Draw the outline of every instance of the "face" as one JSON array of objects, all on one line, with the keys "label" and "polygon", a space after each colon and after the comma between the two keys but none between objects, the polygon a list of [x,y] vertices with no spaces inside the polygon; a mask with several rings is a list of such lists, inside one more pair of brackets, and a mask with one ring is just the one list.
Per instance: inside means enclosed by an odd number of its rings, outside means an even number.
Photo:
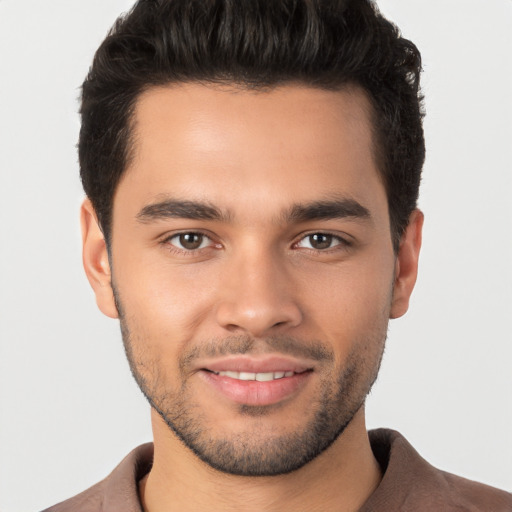
[{"label": "face", "polygon": [[[153,407],[177,437],[210,466],[229,473],[247,475],[273,475],[297,469],[330,447],[360,409],[376,377],[383,350],[389,317],[403,314],[413,284],[403,285],[417,262],[393,253],[385,189],[378,172],[372,148],[369,104],[363,93],[355,89],[332,92],[291,85],[264,92],[186,84],[146,91],[136,107],[134,158],[119,185],[114,198],[111,259],[108,263],[98,236],[95,252],[86,250],[95,230],[90,206],[84,208],[85,260],[100,308],[111,317],[119,313],[126,350],[134,376]],[[111,277],[116,303],[110,289]]]}]

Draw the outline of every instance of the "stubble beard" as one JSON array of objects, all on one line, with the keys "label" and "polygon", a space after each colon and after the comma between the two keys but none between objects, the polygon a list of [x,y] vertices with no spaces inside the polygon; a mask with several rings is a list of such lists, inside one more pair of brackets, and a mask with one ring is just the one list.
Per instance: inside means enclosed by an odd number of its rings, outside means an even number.
[{"label": "stubble beard", "polygon": [[[134,339],[124,315],[120,314],[122,337],[131,371],[142,392],[170,429],[197,457],[214,469],[233,475],[248,476],[273,476],[292,472],[302,467],[326,450],[343,432],[363,405],[377,377],[384,348],[387,325],[360,343],[365,347],[350,355],[343,368],[334,368],[334,354],[319,342],[307,344],[311,353],[321,353],[331,361],[331,370],[324,373],[319,380],[316,394],[317,398],[305,412],[310,418],[300,430],[284,434],[278,434],[264,427],[265,416],[273,413],[274,406],[256,406],[238,405],[238,414],[262,420],[253,424],[251,431],[228,434],[216,433],[192,396],[183,369],[194,355],[193,351],[180,358],[181,387],[170,390],[166,385],[165,370],[158,367],[158,361],[149,359],[142,351],[136,352],[135,347],[147,346],[143,339]],[[231,337],[208,345],[223,345],[224,353],[237,344],[236,353],[250,353],[255,341],[247,337]],[[274,351],[278,347],[304,346],[304,343],[287,338],[272,338],[265,341]],[[379,346],[372,360],[368,360],[368,349],[372,346]]]}]

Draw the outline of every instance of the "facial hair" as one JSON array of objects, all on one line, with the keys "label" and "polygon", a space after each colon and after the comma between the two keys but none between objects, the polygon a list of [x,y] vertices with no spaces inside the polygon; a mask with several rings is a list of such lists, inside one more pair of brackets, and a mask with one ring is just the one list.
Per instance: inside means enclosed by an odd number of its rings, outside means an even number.
[{"label": "facial hair", "polygon": [[[119,294],[115,293],[125,350],[132,374],[144,395],[175,435],[200,459],[214,469],[230,474],[245,476],[273,476],[297,470],[321,454],[342,434],[364,402],[378,374],[386,338],[387,322],[383,322],[372,331],[371,335],[355,344],[358,349],[349,355],[342,366],[335,364],[334,351],[321,341],[306,341],[283,336],[255,340],[249,336],[232,336],[195,345],[182,353],[178,362],[180,385],[173,390],[166,381],[165,370],[156,358],[151,356],[147,341],[140,335],[135,335],[123,310]],[[314,399],[305,412],[306,420],[301,428],[281,435],[265,427],[264,418],[282,405],[254,406],[238,404],[238,414],[253,419],[251,430],[234,433],[216,433],[191,392],[189,383],[190,369],[198,358],[234,354],[258,355],[262,353],[276,353],[309,358],[317,361],[320,371]]]}]

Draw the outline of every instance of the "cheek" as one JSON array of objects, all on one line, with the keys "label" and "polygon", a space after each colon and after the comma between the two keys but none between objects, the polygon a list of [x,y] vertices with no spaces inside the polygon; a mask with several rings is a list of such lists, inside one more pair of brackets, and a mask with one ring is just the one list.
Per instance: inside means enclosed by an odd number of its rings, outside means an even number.
[{"label": "cheek", "polygon": [[316,332],[315,336],[330,342],[336,349],[338,359],[343,360],[358,347],[362,349],[370,343],[378,343],[384,341],[387,329],[392,295],[393,265],[391,261],[387,268],[376,265],[348,265],[336,269],[322,276],[316,275],[315,285],[309,287],[308,312]]},{"label": "cheek", "polygon": [[147,343],[163,354],[170,344],[178,348],[189,340],[198,326],[212,308],[211,283],[208,279],[209,272],[200,265],[175,266],[161,261],[131,257],[114,263],[114,281],[132,336],[136,334]]}]

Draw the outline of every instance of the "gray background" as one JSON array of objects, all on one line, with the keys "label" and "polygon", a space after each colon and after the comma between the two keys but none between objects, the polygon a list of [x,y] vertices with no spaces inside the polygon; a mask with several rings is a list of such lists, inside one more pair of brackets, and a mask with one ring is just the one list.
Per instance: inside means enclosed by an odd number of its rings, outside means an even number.
[{"label": "gray background", "polygon": [[[132,447],[151,439],[148,406],[129,375],[117,323],[100,315],[82,271],[78,211],[82,197],[75,148],[79,124],[76,112],[79,88],[94,52],[117,15],[131,5],[127,0],[0,0],[0,512],[37,510],[73,495],[104,477]],[[407,317],[392,322],[382,372],[368,404],[368,427],[385,426],[400,429],[424,457],[438,467],[512,491],[511,333],[512,303],[512,243],[511,102],[512,0],[381,0],[379,6],[423,52],[425,73],[423,83],[428,114],[425,124],[428,148],[420,205],[427,215],[419,281]]]}]

